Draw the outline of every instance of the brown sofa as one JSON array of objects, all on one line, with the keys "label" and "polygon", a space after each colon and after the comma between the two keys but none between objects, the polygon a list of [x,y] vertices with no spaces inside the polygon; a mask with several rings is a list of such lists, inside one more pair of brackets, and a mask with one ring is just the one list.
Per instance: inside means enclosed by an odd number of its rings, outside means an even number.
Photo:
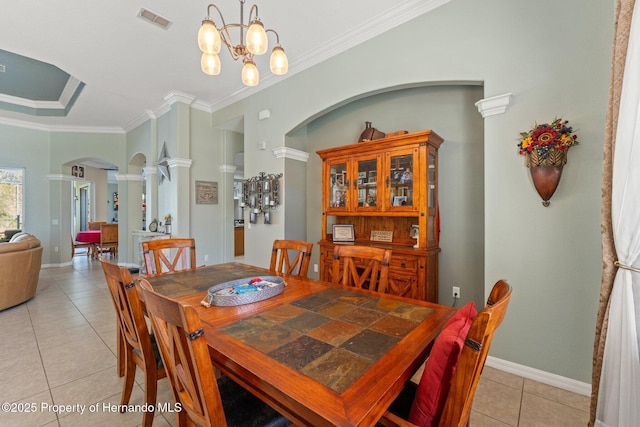
[{"label": "brown sofa", "polygon": [[39,277],[43,249],[39,240],[35,236],[23,232],[13,236],[10,242],[0,243],[0,276],[0,311],[27,301],[35,295]]}]

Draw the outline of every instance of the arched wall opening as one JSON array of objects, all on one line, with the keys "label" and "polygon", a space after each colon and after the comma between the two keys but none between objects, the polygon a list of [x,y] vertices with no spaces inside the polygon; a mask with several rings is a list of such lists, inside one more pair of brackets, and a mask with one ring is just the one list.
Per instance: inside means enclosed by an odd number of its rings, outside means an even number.
[{"label": "arched wall opening", "polygon": [[[327,108],[297,125],[286,137],[286,146],[309,152],[309,161],[304,165],[305,181],[295,177],[300,173],[300,162],[285,160],[285,192],[287,211],[287,230],[297,230],[303,227],[306,240],[314,242],[320,241],[321,207],[321,161],[315,152],[321,149],[356,143],[367,121],[373,122],[373,126],[386,133],[400,130],[415,131],[432,129],[446,140],[439,151],[439,180],[441,228],[439,267],[439,302],[448,305],[453,303],[451,286],[459,286],[466,300],[474,300],[479,307],[484,301],[484,121],[474,104],[484,97],[484,87],[476,82],[455,82],[450,84],[436,83],[413,84],[382,89],[354,97]],[[305,201],[306,214],[301,219],[299,205],[301,200]],[[318,253],[313,253],[311,275],[315,275],[313,265],[318,263]]]}]

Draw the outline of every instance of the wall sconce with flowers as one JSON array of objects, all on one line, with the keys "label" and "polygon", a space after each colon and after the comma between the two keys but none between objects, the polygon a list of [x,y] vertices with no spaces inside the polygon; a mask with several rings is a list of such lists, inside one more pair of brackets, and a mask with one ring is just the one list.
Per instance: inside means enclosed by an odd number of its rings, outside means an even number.
[{"label": "wall sconce with flowers", "polygon": [[573,133],[573,129],[569,124],[568,120],[556,119],[551,123],[537,124],[530,130],[526,132],[521,132],[521,138],[518,144],[519,154],[525,156],[525,166],[529,168],[535,188],[542,199],[543,206],[548,207],[550,203],[550,199],[558,186],[564,165],[567,163],[567,153],[569,148],[578,144],[577,135]]},{"label": "wall sconce with flowers", "polygon": [[268,174],[260,171],[259,175],[248,179],[243,182],[243,197],[240,206],[249,210],[250,216],[250,223],[255,224],[259,215],[264,213],[264,224],[271,224],[271,210],[275,210],[280,203],[279,196],[279,180],[284,174]]}]

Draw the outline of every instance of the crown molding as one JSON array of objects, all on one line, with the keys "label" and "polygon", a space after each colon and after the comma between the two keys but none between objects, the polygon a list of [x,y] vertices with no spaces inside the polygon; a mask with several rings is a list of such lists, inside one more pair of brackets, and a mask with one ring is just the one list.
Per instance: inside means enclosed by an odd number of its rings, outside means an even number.
[{"label": "crown molding", "polygon": [[[78,178],[69,175],[59,174],[50,174],[45,176],[51,181],[74,181],[79,180]],[[80,180],[81,181],[85,181],[81,179]]]},{"label": "crown molding", "polygon": [[506,109],[510,102],[510,98],[513,93],[507,93],[505,94],[479,100],[475,104],[483,118],[495,115],[504,113]]},{"label": "crown molding", "polygon": [[47,132],[58,133],[86,133],[109,134],[123,134],[125,133],[124,129],[115,127],[110,127],[68,126],[47,125],[21,120],[0,117],[0,124],[14,127],[18,127]]},{"label": "crown molding", "polygon": [[[385,12],[354,27],[348,32],[327,41],[317,49],[307,52],[289,63],[289,70],[286,77],[290,77],[370,39],[447,3],[452,0],[410,0],[398,5],[394,8],[392,13]],[[209,110],[214,111],[226,107],[255,93],[271,86],[283,80],[272,74],[268,74],[260,78],[260,85],[253,87],[245,87],[220,98],[209,104]]]},{"label": "crown molding", "polygon": [[147,177],[152,176],[156,176],[156,175],[158,171],[158,167],[156,166],[147,166],[142,169],[143,176]]},{"label": "crown molding", "polygon": [[194,102],[195,96],[179,91],[171,91],[163,96],[163,100],[164,99],[168,105],[172,105],[177,102],[180,102],[185,104],[190,105]]},{"label": "crown molding", "polygon": [[[452,0],[405,0],[393,8],[391,13],[385,12],[356,26],[350,31],[327,41],[317,49],[307,52],[300,57],[290,62],[287,78],[312,67],[332,57],[387,31],[450,2]],[[151,112],[148,109],[121,127],[57,127],[25,122],[19,124],[15,121],[7,122],[0,118],[0,123],[16,126],[53,132],[94,133],[112,133],[121,134],[129,132],[141,125],[148,120],[159,117],[168,111],[173,103],[182,102],[204,112],[212,113],[243,99],[282,81],[282,77],[268,74],[260,78],[260,85],[253,87],[242,87],[211,102],[206,101],[184,92],[173,90],[163,96],[164,102]]]},{"label": "crown molding", "polygon": [[167,160],[168,165],[170,168],[181,167],[185,167],[190,168],[192,164],[192,160],[190,159],[178,158],[171,158]]},{"label": "crown molding", "polygon": [[4,94],[0,94],[0,103],[4,102],[5,103],[22,107],[32,110],[39,115],[50,116],[57,116],[61,115],[60,113],[52,114],[44,114],[43,110],[64,111],[63,116],[66,116],[67,111],[66,110],[76,94],[84,87],[84,83],[78,79],[70,75],[57,101],[49,101],[33,100]]},{"label": "crown molding", "polygon": [[237,167],[233,165],[224,165],[224,164],[220,166],[220,171],[223,173],[235,173]]},{"label": "crown molding", "polygon": [[60,96],[59,102],[63,105],[65,109],[84,86],[83,82],[73,76],[69,76],[69,78]]},{"label": "crown molding", "polygon": [[277,147],[272,149],[273,152],[276,158],[280,159],[281,158],[285,158],[305,162],[307,162],[309,157],[309,153],[299,150],[288,147]]},{"label": "crown molding", "polygon": [[116,181],[120,182],[121,181],[144,181],[144,177],[142,175],[132,174],[116,174],[115,177]]}]

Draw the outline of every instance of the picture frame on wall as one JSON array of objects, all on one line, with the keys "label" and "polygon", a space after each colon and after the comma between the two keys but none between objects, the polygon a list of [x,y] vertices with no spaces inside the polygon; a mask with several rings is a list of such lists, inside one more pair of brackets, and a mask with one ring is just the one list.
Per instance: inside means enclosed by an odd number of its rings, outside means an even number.
[{"label": "picture frame on wall", "polygon": [[75,166],[72,166],[72,176],[79,178],[84,178],[85,176],[85,170],[84,166],[77,165],[73,165]]},{"label": "picture frame on wall", "polygon": [[195,186],[196,204],[218,204],[218,182],[200,181],[195,181]]}]

